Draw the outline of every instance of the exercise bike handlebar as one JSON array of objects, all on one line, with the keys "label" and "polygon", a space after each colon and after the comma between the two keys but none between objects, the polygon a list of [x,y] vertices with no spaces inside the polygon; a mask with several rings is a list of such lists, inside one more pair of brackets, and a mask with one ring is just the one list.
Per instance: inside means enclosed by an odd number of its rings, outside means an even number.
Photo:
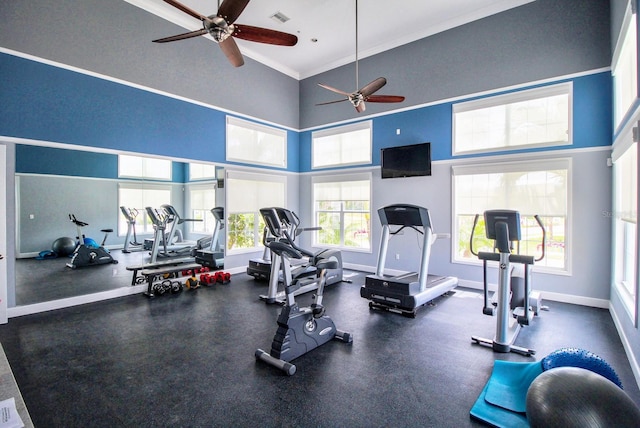
[{"label": "exercise bike handlebar", "polygon": [[88,223],[87,223],[77,220],[74,214],[69,214],[69,219],[75,224],[80,227],[83,227],[88,226]]}]

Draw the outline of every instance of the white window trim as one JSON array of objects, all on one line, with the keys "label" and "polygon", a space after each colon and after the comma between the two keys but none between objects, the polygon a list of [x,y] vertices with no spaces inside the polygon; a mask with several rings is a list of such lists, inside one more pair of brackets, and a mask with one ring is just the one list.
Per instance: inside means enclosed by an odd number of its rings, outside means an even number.
[{"label": "white window trim", "polygon": [[[634,300],[627,290],[625,286],[618,281],[616,269],[618,262],[616,258],[618,242],[616,227],[615,222],[612,226],[612,257],[611,288],[618,296],[621,301],[625,311],[636,328],[639,324],[638,316],[640,312],[640,268],[638,260],[636,260],[636,295]],[[640,109],[627,124],[634,125],[625,127],[625,131],[619,135],[613,145],[612,160],[614,164],[634,143],[632,136],[632,128],[637,125],[640,130]],[[616,208],[617,180],[616,174],[614,173],[612,183],[613,187],[612,196],[612,207]],[[636,246],[640,240],[640,228],[636,226],[638,236],[636,239]],[[640,204],[640,197],[637,202]],[[640,145],[637,149],[640,150]]]},{"label": "white window trim", "polygon": [[[636,23],[636,55],[638,55],[637,51],[639,47],[637,39],[638,35],[637,22],[637,13],[634,12],[634,8],[632,4],[635,0],[630,0],[627,4],[622,24],[616,43],[612,59],[612,76],[615,77],[619,60],[624,46],[628,31],[632,22]],[[634,101],[628,107],[626,112],[617,112],[617,101],[614,99],[613,105],[614,111],[614,130],[624,125],[623,121],[635,103]],[[639,69],[636,67],[636,81],[637,83]],[[614,96],[616,88],[614,82],[613,86]],[[638,94],[636,93],[634,98],[637,102]],[[635,15],[635,20],[633,19]],[[638,58],[636,57],[636,62]]]},{"label": "white window trim", "polygon": [[[232,116],[227,116],[225,132],[226,133],[225,142],[226,160],[248,164],[275,167],[285,169],[287,168],[288,159],[288,143],[287,132],[281,129],[245,120]],[[283,158],[281,163],[260,162],[260,160],[240,158],[229,156],[229,151],[228,126],[232,125],[264,133],[282,137],[283,141]]]},{"label": "white window trim", "polygon": [[[452,155],[456,156],[485,153],[490,153],[507,152],[535,148],[568,146],[573,144],[573,81],[511,92],[505,94],[490,96],[479,99],[452,104]],[[564,94],[568,94],[569,107],[568,130],[568,138],[567,142],[560,141],[522,145],[498,147],[486,149],[469,150],[461,151],[456,149],[455,133],[456,127],[456,113],[460,113],[518,102]]]},{"label": "white window trim", "polygon": [[[311,166],[312,170],[321,170],[329,168],[342,167],[360,165],[369,165],[372,163],[373,133],[373,120],[366,120],[346,125],[312,132],[311,141]],[[314,152],[315,153],[314,147],[316,138],[320,138],[353,132],[366,129],[370,129],[370,135],[368,159],[360,162],[325,164],[321,166],[315,166]]]},{"label": "white window trim", "polygon": [[[327,183],[336,182],[336,183],[352,181],[363,181],[368,180],[370,184],[369,189],[369,217],[371,223],[373,218],[372,209],[373,178],[371,172],[363,172],[363,173],[332,175],[321,175],[312,177],[311,213],[314,224],[316,215],[315,206],[315,189],[314,185],[320,183]],[[373,244],[372,240],[373,230],[373,222],[370,226],[369,249],[352,247],[338,246],[332,246],[331,249],[339,249],[342,251],[347,251],[357,253],[364,253],[371,254],[373,251]],[[312,248],[326,248],[326,246],[316,243],[316,232],[314,232],[314,236],[312,240]]]},{"label": "white window trim", "polygon": [[[451,202],[452,224],[452,243],[456,240],[459,234],[456,218],[456,204],[455,175],[461,175],[518,172],[529,170],[533,171],[555,169],[567,169],[567,228],[565,232],[566,260],[564,269],[534,265],[533,270],[542,273],[561,276],[572,276],[573,233],[572,208],[572,177],[573,163],[571,158],[551,158],[549,159],[535,159],[524,161],[510,161],[502,163],[484,164],[475,164],[455,165],[451,167],[451,177],[452,195]],[[456,255],[457,244],[451,244],[451,264],[481,266],[483,262],[479,260],[457,260]]]}]

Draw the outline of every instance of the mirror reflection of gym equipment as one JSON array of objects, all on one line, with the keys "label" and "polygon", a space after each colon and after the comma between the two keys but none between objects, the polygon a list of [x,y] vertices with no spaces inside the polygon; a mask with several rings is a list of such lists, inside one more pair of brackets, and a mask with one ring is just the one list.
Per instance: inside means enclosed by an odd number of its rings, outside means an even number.
[{"label": "mirror reflection of gym equipment", "polygon": [[[422,306],[429,303],[434,299],[454,289],[458,283],[458,279],[454,277],[436,276],[429,273],[429,264],[432,245],[438,237],[432,230],[432,223],[428,209],[415,205],[397,204],[383,207],[378,210],[380,221],[383,227],[379,250],[375,275],[368,275],[365,282],[360,291],[361,297],[368,299],[370,308],[396,312],[409,317],[415,317],[418,309]],[[400,234],[407,229],[412,230],[422,236],[420,265],[418,273],[410,272],[395,276],[388,276],[384,274],[389,242],[391,238]]]},{"label": "mirror reflection of gym equipment", "polygon": [[[504,353],[513,352],[528,356],[535,355],[535,350],[513,345],[522,327],[529,325],[535,315],[538,315],[540,310],[548,308],[542,306],[540,293],[531,289],[531,269],[535,262],[543,259],[545,255],[546,230],[538,215],[533,216],[542,232],[541,245],[541,254],[537,259],[533,256],[519,254],[522,236],[520,212],[511,210],[487,210],[484,215],[486,237],[494,242],[494,248],[499,252],[475,252],[473,245],[474,231],[480,215],[475,215],[470,241],[470,247],[473,254],[483,261],[483,293],[484,301],[483,314],[491,316],[496,315],[496,332],[493,340],[475,336],[471,337],[474,343],[492,347],[494,351]],[[494,299],[489,297],[487,270],[488,261],[498,261],[498,289]]]},{"label": "mirror reflection of gym equipment", "polygon": [[[17,251],[16,268],[15,303],[9,302],[10,307],[18,307],[83,296],[96,295],[106,292],[126,295],[131,284],[131,273],[126,270],[127,266],[148,263],[149,251],[133,245],[132,241],[140,243],[153,235],[150,222],[145,225],[146,215],[143,203],[137,204],[133,202],[118,204],[120,185],[127,188],[153,186],[157,184],[151,180],[133,181],[127,178],[104,175],[111,170],[118,155],[101,153],[82,149],[59,149],[27,145],[17,145],[17,163],[27,165],[52,155],[59,160],[58,165],[79,164],[96,160],[103,167],[95,178],[75,174],[77,170],[65,170],[71,175],[28,174],[21,170],[16,171],[18,234],[19,239]],[[109,234],[105,247],[119,264],[107,264],[89,269],[73,270],[66,268],[67,258],[75,248],[76,227],[67,219],[68,212],[75,212],[77,218],[91,224],[82,230],[99,244],[103,238],[100,228],[112,228],[114,233]],[[206,211],[217,204],[224,204],[224,190],[216,178],[196,182],[181,182],[163,183],[174,195],[162,200],[175,206],[182,215],[182,210],[192,209],[188,198],[181,198],[180,186],[215,189],[215,199],[203,213],[206,217],[210,215]],[[66,241],[73,242],[70,252],[42,261],[36,259],[40,252],[54,253],[52,244]],[[124,237],[130,227],[120,208],[121,204],[127,207],[137,207],[138,213],[136,229],[131,228],[129,240]],[[211,229],[196,231],[185,228],[183,230],[189,240],[211,237]],[[54,203],[42,212],[42,198],[53,198]],[[188,163],[173,161],[174,167],[184,170],[190,167]],[[121,251],[127,241],[129,253]],[[73,276],[74,280],[66,281],[67,276]],[[216,171],[222,171],[222,167],[216,166]],[[213,219],[206,218],[207,223]]]}]

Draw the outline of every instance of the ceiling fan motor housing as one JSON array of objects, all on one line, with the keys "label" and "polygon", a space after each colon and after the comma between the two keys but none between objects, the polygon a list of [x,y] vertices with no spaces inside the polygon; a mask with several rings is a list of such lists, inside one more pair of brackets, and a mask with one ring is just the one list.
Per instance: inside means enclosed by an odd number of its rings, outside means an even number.
[{"label": "ceiling fan motor housing", "polygon": [[213,15],[209,17],[209,20],[203,20],[204,27],[209,33],[213,38],[218,43],[222,42],[232,35],[235,31],[235,27],[233,24],[229,25],[225,19],[219,16]]}]

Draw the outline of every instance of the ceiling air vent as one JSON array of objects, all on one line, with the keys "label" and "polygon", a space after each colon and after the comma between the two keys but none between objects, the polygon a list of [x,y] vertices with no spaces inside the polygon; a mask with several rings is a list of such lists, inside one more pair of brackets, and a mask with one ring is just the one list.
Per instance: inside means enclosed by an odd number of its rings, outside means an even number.
[{"label": "ceiling air vent", "polygon": [[270,16],[270,18],[278,22],[283,23],[284,23],[291,19],[282,13],[278,11],[279,12],[277,12]]}]

